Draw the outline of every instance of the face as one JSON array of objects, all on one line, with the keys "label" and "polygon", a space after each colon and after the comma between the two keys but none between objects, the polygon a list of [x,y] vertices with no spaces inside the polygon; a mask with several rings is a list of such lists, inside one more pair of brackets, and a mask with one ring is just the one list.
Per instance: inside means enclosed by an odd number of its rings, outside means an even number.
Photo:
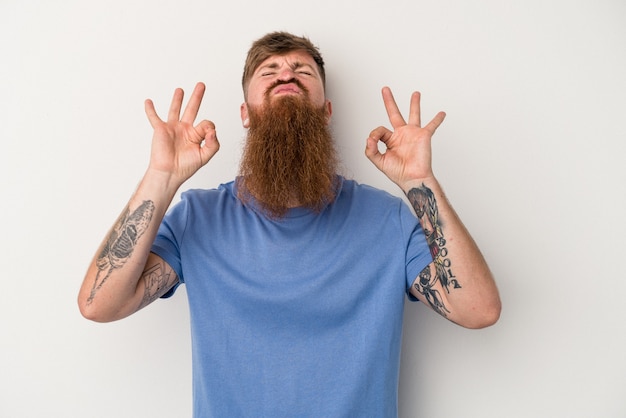
[{"label": "face", "polygon": [[326,100],[323,83],[316,63],[310,55],[303,51],[293,51],[286,54],[272,56],[261,63],[252,75],[248,85],[246,102],[241,107],[241,117],[245,128],[249,127],[248,105],[260,109],[266,100],[272,101],[286,95],[301,96],[309,101],[314,107],[325,107],[329,121],[332,111],[330,101]]}]

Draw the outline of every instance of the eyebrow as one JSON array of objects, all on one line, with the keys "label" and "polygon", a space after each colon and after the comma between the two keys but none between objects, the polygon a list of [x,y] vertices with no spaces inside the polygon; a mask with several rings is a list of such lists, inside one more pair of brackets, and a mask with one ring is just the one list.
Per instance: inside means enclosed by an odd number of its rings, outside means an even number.
[{"label": "eyebrow", "polygon": [[[296,70],[301,68],[306,67],[310,68],[312,70],[316,70],[315,69],[312,65],[307,63],[303,63],[299,61],[296,61],[288,65],[293,69],[291,70]],[[267,69],[276,70],[280,68],[280,67],[279,63],[275,62],[271,62],[271,63],[266,64],[259,67],[257,71],[262,71],[260,70]]]}]

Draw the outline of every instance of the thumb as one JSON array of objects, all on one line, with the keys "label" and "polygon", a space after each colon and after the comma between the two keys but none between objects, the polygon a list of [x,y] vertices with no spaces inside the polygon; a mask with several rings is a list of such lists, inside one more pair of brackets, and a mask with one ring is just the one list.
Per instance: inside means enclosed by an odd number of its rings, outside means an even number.
[{"label": "thumb", "polygon": [[194,128],[195,130],[198,134],[203,139],[207,136],[210,131],[215,131],[215,125],[212,121],[206,120],[201,120]]},{"label": "thumb", "polygon": [[366,156],[376,167],[380,169],[382,165],[383,155],[380,151],[378,147],[378,140],[373,138],[370,135],[367,139],[365,151]]},{"label": "thumb", "polygon": [[215,128],[215,125],[209,121],[205,121],[209,123],[204,125],[204,136],[203,134],[204,142],[200,149],[200,156],[202,165],[205,165],[218,151],[220,147]]}]

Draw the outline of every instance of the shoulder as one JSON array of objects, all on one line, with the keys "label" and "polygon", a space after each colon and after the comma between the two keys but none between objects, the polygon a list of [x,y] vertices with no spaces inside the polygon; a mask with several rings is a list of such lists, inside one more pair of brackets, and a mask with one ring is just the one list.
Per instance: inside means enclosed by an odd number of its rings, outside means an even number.
[{"label": "shoulder", "polygon": [[235,195],[233,182],[231,182],[222,184],[216,188],[206,189],[190,189],[185,191],[180,195],[181,203],[185,202],[186,204],[193,205],[212,204],[218,201],[223,200],[234,199]]},{"label": "shoulder", "polygon": [[397,242],[405,242],[419,225],[418,220],[406,201],[406,200],[387,191],[370,185],[360,183],[354,180],[344,180],[337,202],[336,208],[333,208],[339,216],[345,216],[345,221],[380,238],[381,242],[387,239],[405,237],[405,241],[401,239]]},{"label": "shoulder", "polygon": [[370,223],[374,222],[378,223],[383,222],[389,226],[392,224],[400,225],[412,222],[413,215],[407,204],[401,198],[381,189],[352,180],[344,179],[334,208],[338,213],[343,214],[349,217],[357,217],[360,222]]},{"label": "shoulder", "polygon": [[232,182],[223,184],[216,188],[208,189],[189,189],[181,193],[179,201],[174,203],[166,215],[166,220],[179,219],[186,219],[190,217],[195,217],[199,214],[205,215],[218,212],[222,209],[227,209],[228,206],[233,204],[235,199],[232,189]]},{"label": "shoulder", "polygon": [[367,203],[378,204],[386,206],[396,206],[402,203],[402,198],[393,195],[387,191],[365,184],[352,180],[344,179],[341,190],[340,197]]}]

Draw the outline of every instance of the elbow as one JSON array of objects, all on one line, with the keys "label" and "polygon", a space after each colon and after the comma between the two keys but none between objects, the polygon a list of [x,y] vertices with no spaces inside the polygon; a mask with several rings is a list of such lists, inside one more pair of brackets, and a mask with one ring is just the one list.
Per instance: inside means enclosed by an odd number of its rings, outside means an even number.
[{"label": "elbow", "polygon": [[482,329],[492,326],[498,322],[500,318],[502,309],[502,305],[499,292],[491,274],[489,274],[487,282],[491,284],[487,286],[482,286],[478,288],[478,292],[470,299],[474,301],[468,307],[470,310],[463,316],[467,319],[466,323],[459,324],[470,329]]},{"label": "elbow", "polygon": [[98,308],[98,304],[93,300],[79,297],[78,302],[78,306],[80,314],[86,319],[95,322],[102,323],[111,322],[115,320],[100,309]]},{"label": "elbow", "polygon": [[92,307],[90,303],[87,303],[79,300],[78,306],[80,313],[85,319],[96,322],[106,322],[99,314],[97,310]]},{"label": "elbow", "polygon": [[469,329],[481,329],[489,327],[497,323],[500,317],[501,313],[501,303],[499,299],[494,301],[486,306],[481,307],[480,311],[475,311],[473,315],[470,316],[469,320],[464,323],[461,323],[462,326]]}]

